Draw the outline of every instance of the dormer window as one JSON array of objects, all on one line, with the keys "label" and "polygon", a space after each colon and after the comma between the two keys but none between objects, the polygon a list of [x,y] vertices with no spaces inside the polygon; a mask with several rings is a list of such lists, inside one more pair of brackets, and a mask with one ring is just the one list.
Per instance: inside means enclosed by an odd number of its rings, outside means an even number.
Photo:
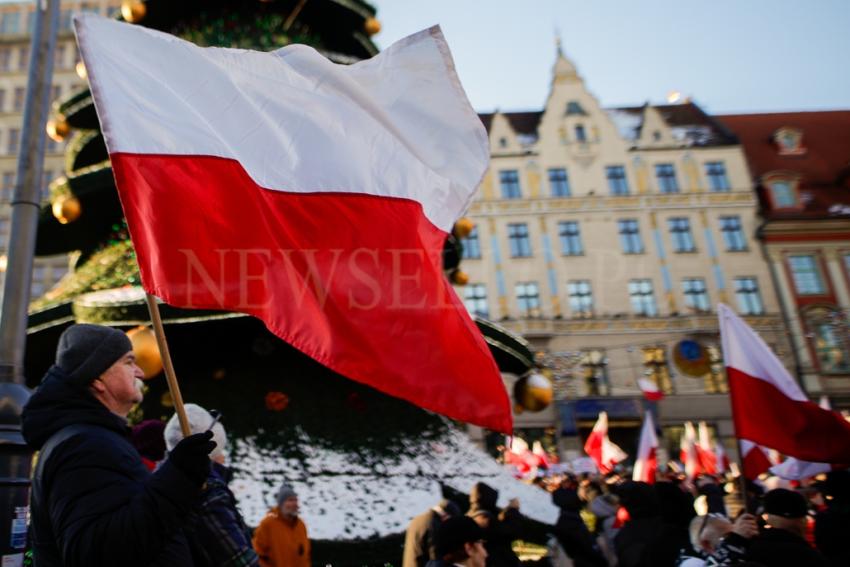
[{"label": "dormer window", "polygon": [[587,114],[583,108],[578,101],[568,101],[565,116],[586,116]]},{"label": "dormer window", "polygon": [[502,136],[499,140],[499,147],[503,149],[508,147],[508,142],[507,138],[503,137]]},{"label": "dormer window", "polygon": [[763,181],[763,185],[767,188],[771,206],[774,210],[783,209],[796,209],[801,207],[798,188],[799,181],[799,177],[792,173],[785,173],[780,172],[764,176]]},{"label": "dormer window", "polygon": [[773,136],[773,140],[777,147],[780,155],[798,155],[806,152],[805,148],[802,145],[802,131],[796,128],[788,127],[784,127],[777,130]]},{"label": "dormer window", "polygon": [[580,124],[575,126],[575,136],[577,141],[581,143],[587,142],[587,136],[585,128],[583,125]]},{"label": "dormer window", "polygon": [[656,130],[652,134],[653,141],[658,142],[661,140],[661,132]]}]

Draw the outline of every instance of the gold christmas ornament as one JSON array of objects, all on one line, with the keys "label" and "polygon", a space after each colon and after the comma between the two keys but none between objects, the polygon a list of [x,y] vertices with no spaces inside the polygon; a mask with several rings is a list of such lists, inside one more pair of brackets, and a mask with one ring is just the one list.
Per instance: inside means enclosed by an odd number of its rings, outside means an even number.
[{"label": "gold christmas ornament", "polygon": [[62,142],[70,133],[71,128],[62,116],[56,119],[52,119],[47,122],[46,131],[49,137],[56,142]]},{"label": "gold christmas ornament", "polygon": [[126,333],[132,344],[134,353],[136,357],[136,363],[142,369],[145,380],[152,378],[160,374],[163,368],[163,362],[153,330],[145,326],[140,326],[131,330]]},{"label": "gold christmas ornament", "polygon": [[463,217],[456,222],[454,226],[453,231],[454,235],[458,238],[466,238],[471,233],[475,226],[475,224],[470,218]]},{"label": "gold christmas ornament", "polygon": [[55,218],[62,224],[67,224],[75,221],[81,216],[81,203],[76,197],[68,195],[57,198],[52,204],[52,212]]},{"label": "gold christmas ornament", "polygon": [[137,23],[145,17],[146,13],[146,7],[143,1],[136,0],[123,0],[121,7],[121,14],[125,21],[132,23]]},{"label": "gold christmas ornament", "polygon": [[469,280],[469,276],[467,273],[460,270],[454,270],[451,274],[451,279],[454,284],[461,286],[468,284]]},{"label": "gold christmas ornament", "polygon": [[77,61],[75,68],[76,72],[81,80],[87,80],[87,70],[83,61]]},{"label": "gold christmas ornament", "polygon": [[373,36],[377,34],[381,31],[381,24],[379,20],[373,17],[367,18],[364,23],[364,29],[369,36]]},{"label": "gold christmas ornament", "polygon": [[553,387],[551,381],[543,375],[538,373],[534,373],[521,378],[514,384],[514,400],[516,404],[526,411],[535,412],[541,411],[550,405],[553,399]]}]

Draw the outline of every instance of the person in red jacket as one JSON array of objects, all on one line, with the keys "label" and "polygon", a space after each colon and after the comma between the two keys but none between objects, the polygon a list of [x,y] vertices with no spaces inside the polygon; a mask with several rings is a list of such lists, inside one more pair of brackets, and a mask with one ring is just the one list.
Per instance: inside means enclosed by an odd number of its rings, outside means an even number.
[{"label": "person in red jacket", "polygon": [[305,524],[299,517],[299,503],[297,495],[291,486],[285,484],[280,487],[277,497],[277,506],[271,509],[261,521],[254,533],[253,545],[262,567],[309,567],[311,563],[311,549]]}]

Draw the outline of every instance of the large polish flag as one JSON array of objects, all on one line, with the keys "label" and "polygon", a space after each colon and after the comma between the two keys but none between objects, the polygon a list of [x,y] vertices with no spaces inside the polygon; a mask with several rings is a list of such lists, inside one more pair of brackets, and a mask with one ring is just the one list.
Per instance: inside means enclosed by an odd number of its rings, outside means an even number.
[{"label": "large polish flag", "polygon": [[626,459],[629,456],[617,445],[609,440],[608,433],[608,419],[607,412],[599,412],[597,421],[594,426],[585,443],[584,448],[585,453],[592,459],[601,473],[606,474],[612,470],[616,464]]},{"label": "large polish flag", "polygon": [[633,471],[633,481],[642,481],[650,484],[654,484],[656,480],[657,458],[658,440],[652,416],[652,414],[647,410],[642,427],[635,464]]},{"label": "large polish flag", "polygon": [[821,408],[807,398],[799,386],[763,340],[727,306],[720,304],[718,310],[723,353],[730,387],[730,396],[737,437],[776,450],[783,454],[807,461],[833,463],[850,462],[850,424],[835,413]]},{"label": "large polish flag", "polygon": [[258,317],[278,336],[335,372],[436,412],[504,432],[511,432],[511,409],[498,369],[483,339],[442,272],[441,253],[447,234],[469,205],[489,163],[487,133],[465,96],[441,30],[436,26],[403,39],[372,59],[347,66],[334,64],[309,46],[295,45],[267,53],[237,49],[203,48],[163,33],[90,15],[75,18],[76,32],[138,260],[144,289],[174,306],[238,311]]}]

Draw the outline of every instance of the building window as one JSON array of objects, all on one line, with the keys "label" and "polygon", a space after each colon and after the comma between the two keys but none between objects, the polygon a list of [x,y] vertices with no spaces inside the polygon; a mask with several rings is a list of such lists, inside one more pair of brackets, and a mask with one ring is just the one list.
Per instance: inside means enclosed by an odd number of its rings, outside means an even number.
[{"label": "building window", "polygon": [[682,285],[686,308],[687,307],[696,312],[703,313],[711,311],[705,280],[701,278],[686,278],[682,280]]},{"label": "building window", "polygon": [[643,246],[640,235],[638,221],[635,219],[623,219],[618,221],[619,232],[621,245],[624,253],[629,254],[636,254],[643,253]]},{"label": "building window", "polygon": [[788,261],[792,276],[797,292],[801,295],[820,295],[826,292],[823,280],[818,267],[816,257],[812,255],[796,255],[788,257]]},{"label": "building window", "polygon": [[25,87],[15,87],[13,95],[13,112],[20,112],[23,110],[26,94]]},{"label": "building window", "polygon": [[689,219],[684,217],[668,218],[668,225],[671,237],[674,252],[681,253],[695,252],[695,242],[690,228]]},{"label": "building window", "polygon": [[664,164],[656,164],[655,167],[656,176],[660,192],[663,193],[678,193],[679,189],[673,164],[666,163]]},{"label": "building window", "polygon": [[18,70],[27,70],[29,62],[29,57],[30,51],[29,47],[22,47],[18,49]]},{"label": "building window", "polygon": [[6,108],[6,89],[2,88],[0,88],[0,113],[5,112]]},{"label": "building window", "polygon": [[522,317],[540,317],[540,302],[538,284],[535,282],[518,282],[515,287],[519,311]]},{"label": "building window", "polygon": [[657,309],[654,297],[652,282],[648,279],[633,279],[628,282],[628,287],[633,313],[637,315],[648,316],[653,316],[657,315]]},{"label": "building window", "polygon": [[587,114],[578,101],[569,101],[567,104],[565,115],[569,116],[572,115],[577,115],[586,116]]},{"label": "building window", "polygon": [[648,379],[656,384],[660,391],[666,394],[671,394],[673,390],[669,367],[666,357],[666,349],[662,346],[649,346],[642,348],[644,369],[644,376]]},{"label": "building window", "polygon": [[2,173],[2,186],[0,186],[0,192],[3,192],[0,196],[0,201],[7,203],[11,201],[13,195],[16,172],[7,171]]},{"label": "building window", "polygon": [[14,155],[18,153],[19,147],[20,130],[16,128],[10,128],[8,133],[7,152],[8,155]]},{"label": "building window", "polygon": [[736,297],[740,314],[745,315],[760,315],[764,313],[764,307],[761,299],[757,282],[756,277],[736,277],[734,281]]},{"label": "building window", "polygon": [[610,193],[613,195],[629,195],[629,190],[624,167],[622,166],[608,166],[606,169],[606,175],[608,182]]},{"label": "building window", "polygon": [[571,195],[568,177],[566,169],[562,168],[553,168],[548,170],[548,175],[551,193],[551,197],[567,197]]},{"label": "building window", "polygon": [[769,187],[774,208],[793,208],[797,206],[797,201],[796,192],[792,182],[785,180],[777,180],[769,182]]},{"label": "building window", "polygon": [[747,250],[747,246],[739,216],[720,216],[721,233],[726,247],[726,251],[734,252]]},{"label": "building window", "polygon": [[66,48],[64,44],[59,44],[55,46],[54,59],[54,67],[57,69],[65,69],[65,58]]},{"label": "building window", "polygon": [[774,134],[774,141],[778,148],[780,155],[796,155],[805,153],[805,149],[802,145],[802,131],[796,128],[784,127],[777,130]]},{"label": "building window", "polygon": [[489,317],[489,313],[487,301],[486,285],[482,283],[470,284],[464,287],[464,303],[467,309],[472,315],[487,318]]},{"label": "building window", "polygon": [[8,12],[3,14],[0,20],[0,34],[5,35],[16,34],[20,33],[20,12]]},{"label": "building window", "polygon": [[527,223],[513,223],[508,225],[509,248],[512,257],[528,257],[532,256]]},{"label": "building window", "polygon": [[610,395],[610,387],[608,377],[608,360],[605,351],[600,349],[591,349],[581,352],[580,362],[586,385],[586,395],[591,396]]},{"label": "building window", "polygon": [[590,280],[575,280],[568,282],[567,287],[570,311],[573,316],[592,316],[593,312],[593,302],[591,284]]},{"label": "building window", "polygon": [[708,179],[710,190],[714,192],[727,192],[731,190],[725,168],[725,164],[722,162],[707,162],[705,165],[705,171]]},{"label": "building window", "polygon": [[7,47],[0,47],[0,71],[7,72],[11,70],[11,48]]},{"label": "building window", "polygon": [[517,199],[521,198],[518,170],[503,170],[499,172],[500,183],[502,196],[503,199]]},{"label": "building window", "polygon": [[807,336],[816,355],[820,372],[827,374],[841,374],[850,373],[850,335],[847,330],[848,323],[847,318],[840,310],[832,310],[824,308],[817,308],[808,311],[805,316],[806,324],[809,332]]},{"label": "building window", "polygon": [[585,128],[584,126],[579,124],[574,127],[576,142],[583,143],[587,142],[587,138]]},{"label": "building window", "polygon": [[583,250],[578,222],[574,221],[564,221],[558,223],[559,237],[561,245],[562,255],[579,255],[583,254]]},{"label": "building window", "polygon": [[469,235],[461,240],[463,251],[462,258],[467,259],[481,259],[481,251],[477,225],[470,231]]}]

